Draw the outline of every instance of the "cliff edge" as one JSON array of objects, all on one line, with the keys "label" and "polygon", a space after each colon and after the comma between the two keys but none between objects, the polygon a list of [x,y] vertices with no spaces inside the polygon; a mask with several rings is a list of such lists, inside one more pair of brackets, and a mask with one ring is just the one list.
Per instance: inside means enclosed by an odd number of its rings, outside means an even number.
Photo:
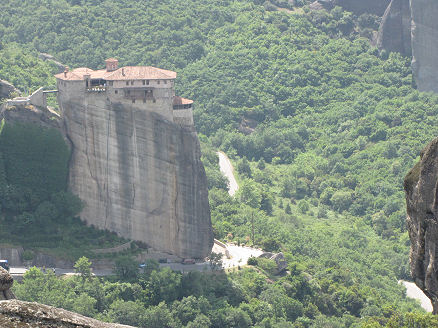
[{"label": "cliff edge", "polygon": [[415,283],[431,300],[434,314],[438,314],[438,263],[437,259],[438,255],[438,187],[438,138],[436,138],[422,151],[420,161],[411,169],[405,178],[404,183],[404,187],[406,195],[407,211],[407,225],[411,243],[410,256],[410,271]]},{"label": "cliff edge", "polygon": [[65,130],[65,134],[71,143],[72,155],[70,162],[69,185],[73,193],[77,195],[86,203],[80,219],[101,229],[107,229],[127,238],[144,242],[155,249],[173,254],[183,258],[205,258],[211,251],[213,240],[205,170],[200,159],[201,155],[200,146],[196,133],[170,121],[156,113],[124,104],[111,103],[100,96],[83,102],[73,101],[61,101]]}]

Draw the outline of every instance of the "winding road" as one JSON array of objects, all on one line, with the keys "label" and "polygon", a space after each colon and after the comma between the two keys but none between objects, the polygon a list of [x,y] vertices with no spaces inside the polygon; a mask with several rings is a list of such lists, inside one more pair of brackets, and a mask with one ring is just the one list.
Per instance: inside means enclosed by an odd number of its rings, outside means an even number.
[{"label": "winding road", "polygon": [[228,191],[230,196],[234,196],[234,195],[239,188],[239,187],[234,175],[234,169],[231,162],[225,153],[218,151],[217,153],[219,157],[219,164],[221,173],[228,179],[229,185],[229,189]]},{"label": "winding road", "polygon": [[419,300],[422,308],[428,312],[432,312],[433,308],[430,299],[424,294],[422,290],[415,285],[415,283],[401,280],[400,279],[399,283],[404,285],[405,286],[407,290],[406,295],[407,293],[407,297],[414,299]]}]

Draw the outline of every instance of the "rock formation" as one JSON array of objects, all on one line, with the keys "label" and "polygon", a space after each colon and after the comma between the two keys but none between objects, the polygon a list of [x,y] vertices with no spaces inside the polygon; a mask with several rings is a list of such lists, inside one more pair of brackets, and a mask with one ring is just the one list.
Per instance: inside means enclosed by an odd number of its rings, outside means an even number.
[{"label": "rock formation", "polygon": [[107,229],[127,238],[143,241],[155,249],[177,255],[182,258],[202,258],[208,255],[211,250],[213,241],[208,200],[206,175],[200,158],[201,152],[196,133],[170,121],[156,113],[145,110],[139,110],[126,104],[108,103],[99,101],[85,105],[72,101],[62,103],[66,137],[70,140],[72,149],[69,183],[70,187],[86,204],[80,218],[90,224],[102,229]]},{"label": "rock formation", "polygon": [[396,51],[408,56],[412,54],[412,66],[413,76],[419,90],[438,92],[438,65],[436,61],[438,54],[438,2],[434,0],[392,0],[385,13],[380,26],[377,44],[380,49],[385,49],[389,51]]},{"label": "rock formation", "polygon": [[11,300],[7,301],[0,301],[0,327],[5,328],[55,328],[53,327],[62,328],[132,328],[134,327],[118,324],[106,323],[93,319],[65,310],[37,303],[33,303],[16,300]]},{"label": "rock formation", "polygon": [[61,122],[59,114],[49,109],[45,108],[38,108],[34,106],[17,106],[9,107],[5,105],[0,107],[0,120],[4,119],[11,123],[16,123],[35,124],[41,127],[46,128],[53,128],[61,130]]},{"label": "rock formation", "polygon": [[438,221],[438,138],[436,138],[422,151],[420,161],[410,171],[405,178],[404,185],[406,194],[407,212],[407,224],[409,235],[411,241],[410,258],[410,266],[411,274],[416,284],[431,300],[434,314],[438,314]]},{"label": "rock formation", "polygon": [[3,300],[8,300],[15,299],[15,295],[13,293],[10,289],[12,288],[13,284],[13,279],[9,272],[1,267],[0,268],[0,301]]},{"label": "rock formation", "polygon": [[412,34],[412,67],[417,86],[420,91],[431,91],[438,92],[438,66],[437,62],[438,54],[438,1],[434,0],[411,0]]},{"label": "rock formation", "polygon": [[4,98],[8,98],[12,93],[20,93],[18,89],[17,89],[10,83],[6,81],[2,80],[0,80],[0,99]]},{"label": "rock formation", "polygon": [[385,49],[391,52],[398,52],[406,56],[411,56],[411,16],[409,0],[392,0],[384,14],[380,25],[377,40],[377,47],[380,49]]},{"label": "rock formation", "polygon": [[63,73],[66,68],[66,66],[61,63],[54,58],[55,57],[51,55],[46,53],[40,53],[38,56],[39,59],[53,63],[57,68],[58,69],[58,73]]}]

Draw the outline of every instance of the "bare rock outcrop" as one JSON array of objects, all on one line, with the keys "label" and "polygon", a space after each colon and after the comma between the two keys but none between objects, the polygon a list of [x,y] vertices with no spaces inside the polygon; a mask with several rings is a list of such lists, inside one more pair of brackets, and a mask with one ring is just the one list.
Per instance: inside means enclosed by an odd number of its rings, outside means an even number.
[{"label": "bare rock outcrop", "polygon": [[33,303],[16,300],[11,300],[7,301],[0,301],[0,327],[5,328],[84,328],[134,328],[131,326],[110,323],[106,323],[93,319],[65,310],[37,303]]},{"label": "bare rock outcrop", "polygon": [[66,68],[66,66],[55,59],[54,56],[51,55],[46,53],[40,53],[38,56],[39,59],[53,63],[57,68],[57,73],[63,73]]},{"label": "bare rock outcrop", "polygon": [[11,94],[15,93],[19,94],[20,92],[19,90],[15,88],[12,84],[7,81],[3,80],[0,80],[0,99],[4,98],[8,98]]},{"label": "bare rock outcrop", "polygon": [[34,124],[44,128],[53,128],[61,130],[61,122],[59,114],[52,110],[47,108],[38,108],[34,106],[24,106],[20,105],[9,107],[5,104],[0,107],[0,120],[4,119],[10,123],[15,123]]},{"label": "bare rock outcrop", "polygon": [[72,147],[69,176],[69,187],[86,203],[80,218],[90,224],[102,229],[107,229],[127,238],[144,242],[154,249],[176,255],[182,258],[204,258],[210,253],[213,243],[206,175],[202,162],[199,142],[196,133],[170,121],[158,114],[150,111],[137,109],[131,106],[97,100],[93,103],[84,104],[76,101],[62,101],[63,116],[65,127],[65,133]]},{"label": "bare rock outcrop", "polygon": [[391,52],[398,52],[406,56],[411,56],[411,13],[409,0],[392,0],[384,14],[380,25],[377,40],[377,47],[380,49],[384,49]]},{"label": "bare rock outcrop", "polygon": [[436,138],[422,151],[420,161],[410,171],[405,178],[404,185],[406,194],[407,212],[407,224],[409,235],[411,241],[410,258],[410,271],[415,283],[431,299],[434,314],[438,314],[438,201],[438,138]]}]

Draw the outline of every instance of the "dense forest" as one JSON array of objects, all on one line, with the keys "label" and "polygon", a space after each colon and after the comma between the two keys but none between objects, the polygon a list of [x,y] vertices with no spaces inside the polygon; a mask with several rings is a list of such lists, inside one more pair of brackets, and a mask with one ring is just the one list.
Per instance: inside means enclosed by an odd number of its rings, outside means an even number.
[{"label": "dense forest", "polygon": [[[378,24],[378,18],[370,15],[356,16],[337,7],[330,11],[311,11],[298,0],[294,6],[284,1],[171,0],[139,2],[132,0],[103,1],[87,0],[8,0],[0,14],[0,78],[14,82],[22,91],[53,84],[51,74],[55,68],[37,58],[39,52],[49,53],[70,67],[101,67],[105,58],[118,57],[122,65],[150,65],[178,71],[177,93],[195,100],[195,124],[201,141],[209,185],[209,194],[215,238],[258,246],[269,251],[283,251],[288,260],[290,275],[279,278],[272,273],[272,262],[263,261],[211,280],[208,273],[193,277],[157,269],[139,276],[118,277],[126,282],[79,279],[61,281],[33,270],[17,288],[17,294],[24,299],[41,301],[107,320],[147,327],[403,327],[433,327],[437,321],[422,313],[418,305],[406,298],[398,279],[409,279],[408,264],[409,240],[406,231],[402,180],[409,168],[413,166],[423,146],[438,133],[438,95],[416,92],[410,70],[410,59],[394,53],[378,52],[367,39]],[[231,157],[237,170],[240,188],[235,198],[228,195],[226,182],[219,172],[216,149],[221,149]],[[4,216],[19,222],[27,219],[22,208]],[[0,139],[0,147],[8,147],[6,129]],[[156,291],[159,283],[173,290]],[[66,192],[64,185],[53,192]],[[37,206],[26,211],[32,215]],[[252,221],[255,235],[251,236]],[[61,293],[69,296],[60,300]]]}]

